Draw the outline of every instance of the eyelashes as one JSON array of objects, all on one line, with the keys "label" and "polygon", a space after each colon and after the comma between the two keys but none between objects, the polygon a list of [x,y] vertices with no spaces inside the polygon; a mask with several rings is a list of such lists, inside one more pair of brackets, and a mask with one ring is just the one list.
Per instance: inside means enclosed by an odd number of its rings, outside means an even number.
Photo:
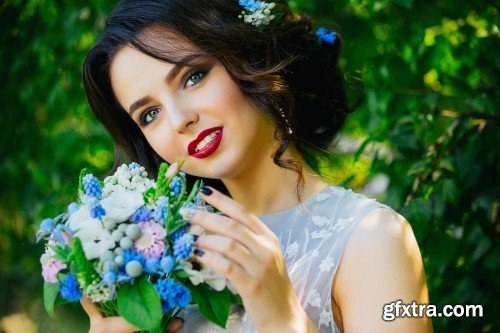
[{"label": "eyelashes", "polygon": [[[182,88],[184,89],[195,86],[204,79],[207,74],[208,74],[209,70],[208,68],[194,68],[186,73],[183,78],[181,82],[182,82]],[[147,109],[143,112],[142,112],[139,118],[139,125],[142,127],[149,125],[158,115],[160,111],[160,108],[156,107],[154,108]],[[192,84],[186,87],[187,84],[193,77],[202,76]]]}]

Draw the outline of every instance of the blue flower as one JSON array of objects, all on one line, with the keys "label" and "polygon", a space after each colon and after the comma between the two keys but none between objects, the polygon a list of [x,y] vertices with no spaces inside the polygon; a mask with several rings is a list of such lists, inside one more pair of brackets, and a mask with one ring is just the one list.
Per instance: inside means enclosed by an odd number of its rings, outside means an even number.
[{"label": "blue flower", "polygon": [[157,201],[157,205],[156,206],[153,214],[155,220],[162,224],[164,224],[167,216],[168,210],[168,201],[167,197],[163,196],[160,196]]},{"label": "blue flower", "polygon": [[77,211],[80,207],[79,203],[73,202],[69,204],[67,209],[69,214],[72,214]]},{"label": "blue flower", "polygon": [[316,34],[319,40],[325,42],[329,44],[334,44],[334,43],[336,39],[336,33],[332,31],[330,32],[325,28],[323,27],[321,27],[317,29]]},{"label": "blue flower", "polygon": [[160,262],[159,268],[165,275],[168,274],[174,269],[175,265],[175,260],[173,257],[169,256],[166,256],[162,258]]},{"label": "blue flower", "polygon": [[152,216],[151,211],[145,207],[141,207],[134,213],[130,219],[133,222],[140,222],[150,220]]},{"label": "blue flower", "polygon": [[122,255],[124,260],[124,262],[123,266],[126,266],[127,263],[134,260],[138,261],[142,266],[145,266],[146,262],[145,258],[138,252],[130,249],[125,249],[127,250],[124,250]]},{"label": "blue flower", "polygon": [[160,265],[160,261],[158,258],[152,257],[147,259],[145,264],[144,271],[147,273],[151,274],[155,274],[158,272]]},{"label": "blue flower", "polygon": [[182,185],[181,178],[178,176],[174,176],[176,177],[173,177],[171,182],[169,183],[169,187],[173,193],[175,197],[178,197],[180,194],[182,190]]},{"label": "blue flower", "polygon": [[76,302],[80,300],[82,296],[81,292],[78,288],[78,283],[76,277],[73,273],[69,273],[71,274],[66,275],[64,279],[61,283],[60,294],[64,299],[70,302]]},{"label": "blue flower", "polygon": [[171,240],[175,242],[176,241],[185,234],[187,230],[191,225],[190,223],[186,223],[186,224],[182,226],[173,233],[170,237]]},{"label": "blue flower", "polygon": [[102,219],[100,218],[106,214],[106,213],[99,200],[96,200],[98,199],[94,197],[87,201],[87,203],[89,207],[91,217],[97,219]]},{"label": "blue flower", "polygon": [[181,260],[185,260],[191,256],[194,241],[194,237],[192,234],[188,234],[186,233],[174,242],[173,251],[174,257]]},{"label": "blue flower", "polygon": [[100,199],[102,194],[102,191],[97,178],[91,174],[88,174],[83,177],[82,182],[85,192],[88,196],[94,197],[98,199]]},{"label": "blue flower", "polygon": [[41,232],[48,232],[52,231],[55,225],[54,220],[50,218],[48,218],[41,221],[43,222],[40,223],[39,230]]},{"label": "blue flower", "polygon": [[159,279],[155,285],[155,286],[159,293],[162,301],[162,308],[164,312],[168,311],[175,308],[185,308],[190,304],[191,300],[191,294],[188,288],[179,283],[175,280],[171,278],[166,279]]},{"label": "blue flower", "polygon": [[109,270],[103,273],[103,281],[109,286],[113,285],[116,282],[117,278],[117,274],[115,271]]},{"label": "blue flower", "polygon": [[262,1],[254,0],[239,0],[239,4],[246,9],[250,11],[255,11],[261,8]]},{"label": "blue flower", "polygon": [[135,169],[137,169],[141,167],[140,164],[136,163],[137,162],[133,162],[128,165],[128,170],[131,171]]},{"label": "blue flower", "polygon": [[62,232],[64,230],[68,230],[66,229],[68,228],[61,224],[59,224],[53,229],[52,234],[60,244],[65,244],[66,242],[65,238],[63,237]]}]

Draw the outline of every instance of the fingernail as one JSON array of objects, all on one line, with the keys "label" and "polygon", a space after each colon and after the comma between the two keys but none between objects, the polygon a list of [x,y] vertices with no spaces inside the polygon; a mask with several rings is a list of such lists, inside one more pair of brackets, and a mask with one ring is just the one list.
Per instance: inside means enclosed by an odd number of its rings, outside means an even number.
[{"label": "fingernail", "polygon": [[208,196],[212,194],[213,192],[210,188],[206,187],[204,185],[200,187],[200,191],[204,194]]},{"label": "fingernail", "polygon": [[199,235],[193,235],[193,239],[195,243],[199,237]]},{"label": "fingernail", "polygon": [[194,252],[195,255],[201,257],[204,255],[204,251],[199,249],[195,249]]}]

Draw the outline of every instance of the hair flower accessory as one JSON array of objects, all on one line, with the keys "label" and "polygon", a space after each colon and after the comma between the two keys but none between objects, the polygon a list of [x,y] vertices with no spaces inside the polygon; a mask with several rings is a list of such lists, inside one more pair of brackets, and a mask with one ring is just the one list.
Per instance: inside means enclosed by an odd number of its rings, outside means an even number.
[{"label": "hair flower accessory", "polygon": [[250,23],[255,26],[258,27],[262,25],[268,25],[276,16],[271,14],[271,10],[277,5],[273,2],[267,3],[263,1],[255,0],[239,0],[239,3],[244,9],[238,17],[243,18],[245,23]]},{"label": "hair flower accessory", "polygon": [[322,27],[321,27],[316,31],[316,35],[320,41],[330,44],[334,44],[335,41],[337,36],[336,37],[336,33],[332,31],[328,31],[326,28]]}]

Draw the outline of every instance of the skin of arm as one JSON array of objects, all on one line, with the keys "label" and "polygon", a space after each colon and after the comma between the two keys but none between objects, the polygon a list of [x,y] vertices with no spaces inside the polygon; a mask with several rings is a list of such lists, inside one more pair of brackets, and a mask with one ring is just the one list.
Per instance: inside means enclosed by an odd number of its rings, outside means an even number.
[{"label": "skin of arm", "polygon": [[345,249],[344,254],[337,271],[337,276],[332,285],[332,303],[336,304],[340,310],[341,324],[336,316],[339,328],[344,332],[352,333],[365,332],[378,332],[433,333],[432,321],[429,317],[415,318],[397,318],[392,321],[384,321],[382,317],[384,304],[401,299],[404,303],[408,304],[414,301],[420,304],[428,303],[428,292],[422,258],[412,228],[406,219],[393,210],[382,208],[372,210],[365,216],[353,230]]}]

